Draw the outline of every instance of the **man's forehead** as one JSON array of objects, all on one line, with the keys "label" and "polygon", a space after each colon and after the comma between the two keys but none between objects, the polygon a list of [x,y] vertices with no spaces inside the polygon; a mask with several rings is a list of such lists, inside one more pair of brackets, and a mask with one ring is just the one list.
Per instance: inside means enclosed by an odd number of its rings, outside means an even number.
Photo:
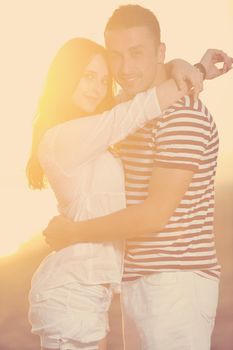
[{"label": "man's forehead", "polygon": [[143,50],[145,46],[143,44],[135,45],[127,45],[127,43],[124,47],[124,45],[119,46],[121,47],[113,46],[107,46],[106,48],[109,53],[117,53],[121,51],[122,51],[123,48],[128,51],[133,51],[131,52],[136,51]]},{"label": "man's forehead", "polygon": [[150,30],[145,26],[140,26],[138,27],[134,27],[118,29],[113,30],[105,32],[105,43],[107,48],[111,50],[118,47],[121,48],[125,47],[126,49],[133,48],[139,46],[143,47],[145,43],[149,40],[153,39]]}]

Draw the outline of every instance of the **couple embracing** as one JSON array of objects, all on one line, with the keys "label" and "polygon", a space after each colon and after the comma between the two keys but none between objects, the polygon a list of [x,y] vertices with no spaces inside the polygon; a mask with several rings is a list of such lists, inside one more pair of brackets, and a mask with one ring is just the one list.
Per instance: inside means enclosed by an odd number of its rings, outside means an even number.
[{"label": "couple embracing", "polygon": [[[213,228],[214,198],[214,182],[218,149],[218,133],[211,114],[198,97],[202,89],[203,80],[217,77],[231,69],[232,59],[220,50],[208,50],[196,67],[182,60],[173,60],[165,65],[165,44],[161,42],[159,22],[150,10],[137,5],[125,5],[115,10],[104,29],[106,49],[93,41],[82,38],[75,38],[69,41],[60,49],[52,62],[38,106],[38,112],[34,127],[32,149],[27,168],[29,182],[32,188],[43,188],[48,181],[57,199],[60,216],[53,218],[44,232],[46,240],[54,251],[43,260],[33,277],[29,298],[30,304],[29,317],[32,327],[32,332],[39,335],[42,349],[83,350],[106,350],[106,336],[108,332],[108,310],[114,293],[121,293],[125,350],[209,350],[217,305],[220,268],[216,255]],[[115,97],[115,81],[121,86],[122,92]],[[223,66],[220,70],[214,65],[222,61]]]}]

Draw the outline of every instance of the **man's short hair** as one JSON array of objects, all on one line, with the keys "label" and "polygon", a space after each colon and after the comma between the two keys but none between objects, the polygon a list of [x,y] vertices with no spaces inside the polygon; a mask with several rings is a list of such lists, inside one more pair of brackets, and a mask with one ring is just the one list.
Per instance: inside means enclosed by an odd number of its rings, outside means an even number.
[{"label": "man's short hair", "polygon": [[109,31],[119,30],[124,29],[128,29],[132,27],[141,26],[147,27],[151,33],[157,45],[161,42],[160,36],[161,36],[159,23],[156,17],[153,12],[145,8],[138,5],[123,5],[114,11],[112,15],[109,19],[106,25],[105,30],[105,34]]}]

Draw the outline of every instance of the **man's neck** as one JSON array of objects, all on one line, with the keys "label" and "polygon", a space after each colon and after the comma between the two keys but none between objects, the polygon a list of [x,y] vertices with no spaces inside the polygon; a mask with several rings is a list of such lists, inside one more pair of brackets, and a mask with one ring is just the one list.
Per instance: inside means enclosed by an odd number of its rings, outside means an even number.
[{"label": "man's neck", "polygon": [[162,64],[160,65],[155,78],[153,86],[157,86],[161,84],[167,80],[168,80],[168,74],[166,70],[166,65],[164,64]]}]

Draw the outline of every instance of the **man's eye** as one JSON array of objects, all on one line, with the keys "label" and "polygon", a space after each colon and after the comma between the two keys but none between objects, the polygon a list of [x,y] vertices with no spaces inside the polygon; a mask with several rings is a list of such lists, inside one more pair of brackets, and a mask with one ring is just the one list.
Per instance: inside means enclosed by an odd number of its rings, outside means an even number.
[{"label": "man's eye", "polygon": [[140,51],[134,51],[131,53],[132,57],[138,57],[142,55],[142,52]]}]

